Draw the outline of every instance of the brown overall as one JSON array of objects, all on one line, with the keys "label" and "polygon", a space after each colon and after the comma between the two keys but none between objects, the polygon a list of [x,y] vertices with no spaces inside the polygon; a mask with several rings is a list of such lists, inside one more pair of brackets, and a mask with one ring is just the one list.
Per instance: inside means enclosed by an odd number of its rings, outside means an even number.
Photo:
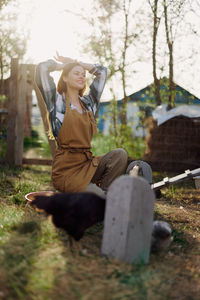
[{"label": "brown overall", "polygon": [[[55,188],[62,192],[79,192],[84,191],[86,187],[90,182],[97,168],[100,158],[101,157],[94,157],[91,151],[91,142],[93,135],[96,131],[96,125],[93,116],[92,112],[86,110],[83,114],[79,113],[76,109],[72,110],[71,111],[69,103],[67,100],[66,105],[66,111],[62,125],[58,135],[57,141],[58,147],[55,154],[53,161],[52,170],[52,180]],[[83,108],[84,109],[83,105],[81,104]]]}]

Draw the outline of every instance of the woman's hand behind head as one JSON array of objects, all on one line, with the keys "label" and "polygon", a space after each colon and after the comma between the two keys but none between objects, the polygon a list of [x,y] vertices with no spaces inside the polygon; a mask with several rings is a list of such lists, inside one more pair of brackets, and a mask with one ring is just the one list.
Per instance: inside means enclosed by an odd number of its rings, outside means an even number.
[{"label": "woman's hand behind head", "polygon": [[66,57],[59,55],[58,51],[56,51],[56,56],[54,56],[54,59],[58,62],[64,63],[62,64],[73,63],[77,61],[71,58],[67,57]]}]

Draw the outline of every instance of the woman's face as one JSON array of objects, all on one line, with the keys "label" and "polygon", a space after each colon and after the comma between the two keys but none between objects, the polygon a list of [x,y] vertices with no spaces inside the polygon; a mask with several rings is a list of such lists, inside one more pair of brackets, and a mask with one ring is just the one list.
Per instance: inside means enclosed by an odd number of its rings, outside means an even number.
[{"label": "woman's face", "polygon": [[63,77],[63,79],[66,83],[69,88],[77,89],[79,91],[83,89],[85,85],[86,81],[86,73],[84,69],[80,66],[76,65],[78,66],[73,67],[67,75]]}]

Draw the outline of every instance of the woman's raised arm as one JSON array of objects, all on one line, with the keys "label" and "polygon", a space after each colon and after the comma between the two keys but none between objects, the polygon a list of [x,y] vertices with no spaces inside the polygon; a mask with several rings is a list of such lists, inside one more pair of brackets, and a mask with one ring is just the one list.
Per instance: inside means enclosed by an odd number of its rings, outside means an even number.
[{"label": "woman's raised arm", "polygon": [[48,60],[37,65],[36,70],[35,77],[35,81],[37,85],[41,92],[47,107],[48,111],[51,112],[54,108],[55,103],[56,99],[56,87],[55,83],[53,79],[50,75],[50,71],[51,72],[58,70],[62,70],[63,68],[66,64],[59,64],[55,61],[51,59]]},{"label": "woman's raised arm", "polygon": [[60,128],[60,124],[58,124],[58,120],[56,118],[56,87],[55,83],[53,79],[50,75],[50,71],[51,72],[58,70],[62,70],[63,68],[66,64],[59,64],[55,61],[51,59],[50,59],[37,65],[36,69],[35,78],[35,82],[41,93],[49,113],[49,119],[51,124],[53,135],[56,137],[58,134]]},{"label": "woman's raised arm", "polygon": [[107,76],[107,68],[103,66],[101,66],[97,64],[92,65],[90,64],[84,64],[86,63],[79,62],[82,66],[92,74],[96,76],[90,86],[90,90],[88,95],[84,96],[83,95],[83,100],[86,104],[90,106],[93,112],[93,115],[96,116],[99,108],[100,100],[105,84]]}]

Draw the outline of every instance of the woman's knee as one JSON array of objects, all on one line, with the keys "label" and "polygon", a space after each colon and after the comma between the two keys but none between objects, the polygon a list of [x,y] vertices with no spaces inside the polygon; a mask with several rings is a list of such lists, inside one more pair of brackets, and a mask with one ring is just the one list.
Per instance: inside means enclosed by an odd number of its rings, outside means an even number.
[{"label": "woman's knee", "polygon": [[127,164],[128,156],[126,151],[122,148],[117,148],[113,150],[114,152],[114,156],[118,158],[119,159],[121,163]]}]

